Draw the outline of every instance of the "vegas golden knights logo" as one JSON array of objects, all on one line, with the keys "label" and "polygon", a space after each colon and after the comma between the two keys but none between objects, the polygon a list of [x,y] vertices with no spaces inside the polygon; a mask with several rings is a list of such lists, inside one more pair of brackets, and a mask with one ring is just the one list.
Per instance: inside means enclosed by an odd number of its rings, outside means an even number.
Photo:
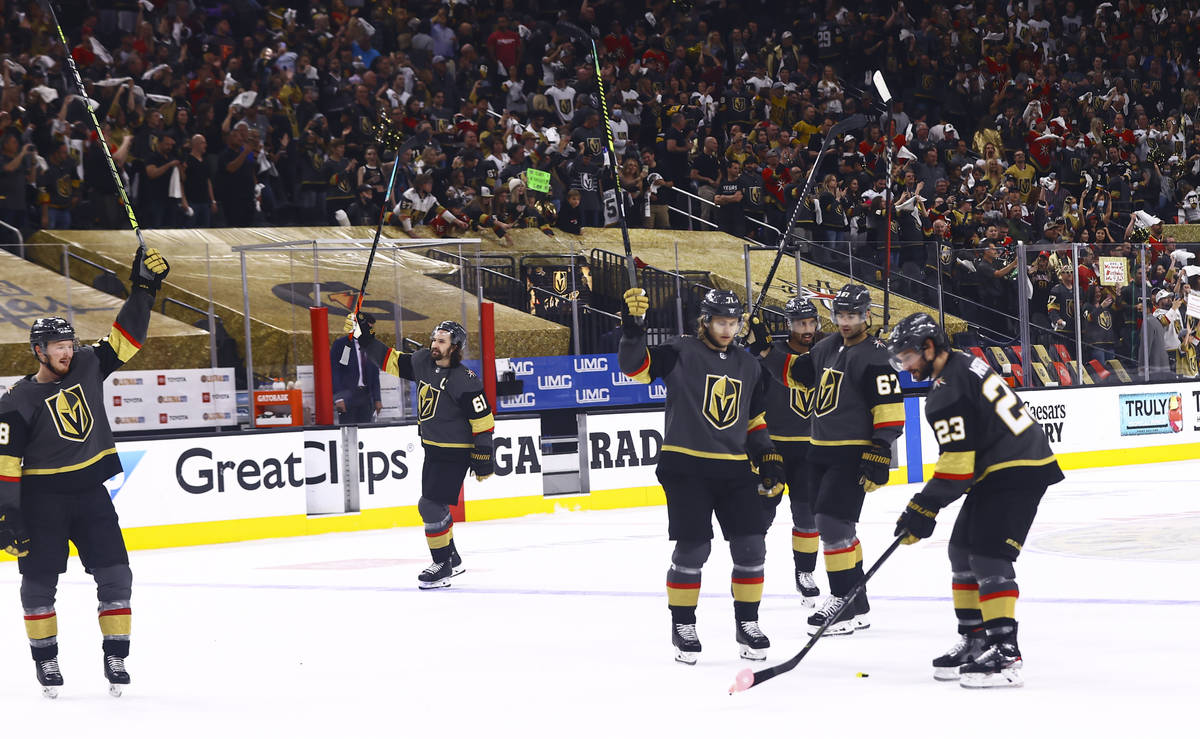
[{"label": "vegas golden knights logo", "polygon": [[573,102],[571,99],[563,98],[558,101],[559,110],[563,115],[567,115],[572,112]]},{"label": "vegas golden knights logo", "polygon": [[814,391],[810,388],[804,387],[802,388],[792,388],[790,396],[790,405],[793,411],[802,418],[810,418],[813,408],[813,397]]},{"label": "vegas golden knights logo", "polygon": [[81,442],[87,439],[93,427],[93,416],[88,405],[84,392],[79,383],[70,388],[64,389],[46,399],[45,402],[59,434],[62,438],[72,441]]},{"label": "vegas golden knights logo", "polygon": [[1112,315],[1107,311],[1102,311],[1099,315],[1097,321],[1101,329],[1108,331],[1112,326]]},{"label": "vegas golden knights logo", "polygon": [[724,375],[719,376],[708,374],[706,378],[703,406],[703,416],[717,429],[724,429],[733,425],[739,416],[742,387],[742,382]]},{"label": "vegas golden knights logo", "polygon": [[593,155],[599,155],[601,148],[601,140],[597,137],[589,137],[587,140],[588,148]]},{"label": "vegas golden knights logo", "polygon": [[434,416],[440,395],[440,391],[426,382],[422,382],[419,386],[418,397],[418,420],[423,422],[430,420]]},{"label": "vegas golden knights logo", "polygon": [[561,294],[565,293],[567,289],[567,272],[564,270],[555,270],[553,277],[553,287],[555,292]]},{"label": "vegas golden knights logo", "polygon": [[732,106],[735,111],[740,112],[745,111],[747,107],[747,103],[746,98],[738,96],[732,99]]},{"label": "vegas golden knights logo", "polygon": [[840,394],[840,389],[844,375],[843,372],[831,369],[826,369],[816,390],[816,398],[814,412],[816,416],[824,416],[837,408]]}]

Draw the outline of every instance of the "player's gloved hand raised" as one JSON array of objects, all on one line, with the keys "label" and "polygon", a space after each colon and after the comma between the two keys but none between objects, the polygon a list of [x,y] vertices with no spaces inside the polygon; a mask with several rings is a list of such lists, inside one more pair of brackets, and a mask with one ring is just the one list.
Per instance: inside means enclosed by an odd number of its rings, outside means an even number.
[{"label": "player's gloved hand raised", "polygon": [[134,257],[131,273],[131,284],[136,288],[141,288],[156,293],[169,272],[169,264],[156,248],[143,249],[139,248]]},{"label": "player's gloved hand raised", "polygon": [[365,334],[370,337],[374,337],[374,330],[370,322],[363,320],[363,314],[359,313],[355,315],[348,314],[343,325],[343,333],[356,339],[360,338]]},{"label": "player's gloved hand raised", "polygon": [[910,500],[905,509],[898,518],[894,536],[906,535],[902,543],[908,545],[931,536],[936,524],[936,517],[939,507],[922,494],[918,493]]},{"label": "player's gloved hand raised", "polygon": [[629,315],[635,318],[639,318],[644,317],[648,310],[649,306],[649,301],[646,291],[640,288],[632,288],[624,292],[623,297],[626,304],[626,309]]},{"label": "player's gloved hand raised", "polygon": [[748,347],[751,353],[756,354],[760,354],[770,347],[770,338],[766,328],[758,315],[750,316],[748,323],[749,330],[752,340]]},{"label": "player's gloved hand raised", "polygon": [[0,510],[0,549],[15,557],[25,557],[29,552],[30,540],[24,529],[22,516],[19,510],[10,508]]},{"label": "player's gloved hand raised", "polygon": [[487,479],[494,474],[494,466],[492,452],[490,449],[482,448],[473,448],[470,454],[469,463],[469,468],[474,474],[477,480],[481,482]]},{"label": "player's gloved hand raised", "polygon": [[760,481],[758,489],[759,494],[771,498],[781,494],[785,485],[785,471],[783,457],[777,450],[771,449],[759,455],[756,464]]},{"label": "player's gloved hand raised", "polygon": [[889,478],[891,459],[891,452],[890,447],[879,442],[873,442],[872,446],[863,452],[860,465],[861,476],[859,482],[863,485],[865,492],[871,492],[886,484]]}]

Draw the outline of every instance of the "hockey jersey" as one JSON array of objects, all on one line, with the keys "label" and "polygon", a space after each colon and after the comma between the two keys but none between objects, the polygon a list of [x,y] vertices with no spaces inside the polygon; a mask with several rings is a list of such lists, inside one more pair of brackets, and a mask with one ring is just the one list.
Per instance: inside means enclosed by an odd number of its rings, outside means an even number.
[{"label": "hockey jersey", "polygon": [[790,388],[812,388],[812,451],[824,459],[841,458],[844,462],[859,458],[861,447],[877,442],[889,446],[903,433],[904,413],[899,379],[889,363],[885,345],[870,336],[852,346],[845,346],[840,335],[831,335],[816,343],[808,354],[799,355],[771,352],[765,359],[771,375]]},{"label": "hockey jersey", "polygon": [[92,488],[122,471],[104,404],[103,381],[136,354],[145,340],[154,296],[142,289],[135,289],[119,312],[108,335],[93,345],[79,348],[74,355],[68,373],[56,382],[40,383],[30,374],[16,382],[0,400],[0,507],[18,506],[21,495],[37,494],[45,491],[66,492]]},{"label": "hockey jersey", "polygon": [[1184,332],[1183,323],[1179,310],[1174,308],[1168,309],[1157,308],[1154,312],[1154,316],[1164,328],[1164,342],[1166,351],[1173,351],[1178,350],[1181,344],[1181,338]]},{"label": "hockey jersey", "polygon": [[439,204],[436,198],[431,194],[420,193],[414,188],[408,188],[401,197],[395,208],[395,212],[405,229],[410,229],[417,225],[421,225],[429,218],[430,214],[441,215],[446,209]]},{"label": "hockey jersey", "polygon": [[447,448],[477,448],[491,450],[493,445],[494,418],[479,376],[461,364],[450,367],[440,367],[434,360],[429,349],[421,349],[411,354],[401,353],[364,333],[360,343],[369,358],[389,374],[418,383],[418,425],[423,445]]},{"label": "hockey jersey", "polygon": [[724,351],[714,350],[694,336],[679,337],[663,345],[647,348],[644,334],[636,337],[623,336],[619,345],[618,359],[621,370],[626,376],[647,384],[661,377],[667,390],[664,437],[659,470],[693,475],[707,473],[727,475],[747,470],[750,459],[771,448],[765,417],[766,399],[761,380],[762,370],[757,359],[737,346]]},{"label": "hockey jersey", "polygon": [[939,455],[932,477],[923,490],[925,494],[934,495],[943,506],[951,502],[985,479],[998,480],[1023,488],[1038,485],[1051,485],[1064,479],[1042,426],[1032,417],[1022,401],[984,360],[953,350],[942,371],[931,385],[926,404],[926,416],[939,446]]},{"label": "hockey jersey", "polygon": [[[766,416],[770,439],[776,442],[809,442],[811,438],[811,428],[813,389],[805,386],[787,387],[783,384],[772,380],[764,371],[764,382],[767,407]],[[793,352],[786,339],[773,342],[771,355],[785,357]],[[814,344],[822,338],[823,334],[818,334]],[[764,369],[770,371],[763,358]]]}]

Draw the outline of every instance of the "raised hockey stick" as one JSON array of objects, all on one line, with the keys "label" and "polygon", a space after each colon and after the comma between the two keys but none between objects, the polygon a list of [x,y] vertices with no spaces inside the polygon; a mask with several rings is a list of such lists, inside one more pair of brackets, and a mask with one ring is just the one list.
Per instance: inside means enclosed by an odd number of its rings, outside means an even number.
[{"label": "raised hockey stick", "polygon": [[810,639],[801,651],[784,663],[756,671],[747,668],[739,672],[729,690],[730,694],[747,690],[772,678],[794,669],[803,659],[846,608],[851,607],[857,597],[865,588],[867,583],[880,567],[896,550],[908,534],[906,532],[896,538],[857,584],[846,595],[842,604],[826,621]]},{"label": "raised hockey stick", "polygon": [[53,4],[48,0],[45,4],[53,21],[59,38],[64,50],[65,65],[64,70],[69,70],[71,79],[68,79],[68,85],[73,81],[83,104],[89,115],[98,139],[98,143],[104,154],[112,177],[117,188],[120,200],[125,209],[129,223],[137,238],[139,253],[144,253],[146,246],[136,216],[98,120],[89,102],[84,85],[71,53],[71,49],[56,14]]},{"label": "raised hockey stick", "polygon": [[[399,147],[403,137],[401,133],[385,118],[381,118],[375,128],[374,135],[375,139],[384,150],[389,149],[393,150],[396,154],[384,199],[381,205],[379,219],[375,232],[372,245],[361,286],[351,315],[356,316],[361,310],[374,259],[381,236],[382,227],[387,211],[388,204],[393,190],[397,172],[400,167],[398,159]],[[349,361],[349,353],[344,351],[341,364],[346,365]]]},{"label": "raised hockey stick", "polygon": [[[610,120],[607,100],[598,53],[594,40],[587,32],[575,25],[561,20],[558,25],[574,36],[589,43],[591,47],[603,123],[606,133],[606,155],[609,170],[615,182],[618,220],[621,231],[626,260],[626,264],[630,287],[634,288],[638,287],[637,270],[632,251],[626,218],[623,190],[620,183],[618,163]],[[637,319],[640,324],[645,317],[638,317]]]},{"label": "raised hockey stick", "polygon": [[829,149],[831,143],[835,141],[845,132],[862,128],[866,123],[866,117],[860,114],[856,114],[832,126],[822,142],[822,147],[811,168],[805,184],[787,221],[772,265],[749,314],[753,316],[757,314],[766,297],[768,288],[773,280],[788,243],[788,235],[797,216],[800,208],[811,189],[823,158]]}]

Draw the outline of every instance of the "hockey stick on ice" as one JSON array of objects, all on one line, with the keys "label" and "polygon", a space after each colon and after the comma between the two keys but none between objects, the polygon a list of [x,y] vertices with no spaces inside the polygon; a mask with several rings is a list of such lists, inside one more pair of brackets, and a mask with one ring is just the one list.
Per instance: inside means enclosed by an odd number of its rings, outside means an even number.
[{"label": "hockey stick on ice", "polygon": [[[403,135],[385,119],[381,118],[375,129],[375,139],[380,145],[382,149],[392,149],[395,154],[392,171],[381,207],[372,245],[361,286],[351,315],[356,317],[361,310],[374,259],[381,236],[382,227],[399,168],[399,147]],[[344,366],[348,364],[350,355],[348,351],[343,353],[340,363]]]},{"label": "hockey stick on ice", "polygon": [[[601,67],[595,42],[587,32],[575,25],[561,20],[558,25],[572,35],[590,44],[599,94],[603,124],[606,132],[606,157],[609,169],[615,182],[618,220],[620,226],[626,259],[626,264],[630,287],[638,288],[637,269],[634,259],[627,225],[623,190],[620,183],[619,170]],[[637,317],[638,323],[643,321],[645,317]]]},{"label": "hockey stick on ice", "polygon": [[146,246],[128,195],[98,120],[91,106],[82,80],[71,53],[71,49],[63,31],[52,3],[47,0],[45,4],[53,21],[60,41],[63,47],[65,60],[64,79],[70,71],[70,77],[67,81],[68,85],[73,83],[90,118],[98,139],[98,143],[104,154],[112,177],[116,186],[120,200],[125,209],[129,223],[137,238],[139,254],[144,253]]},{"label": "hockey stick on ice", "polygon": [[730,694],[746,690],[793,669],[798,665],[845,609],[852,606],[856,598],[865,588],[867,583],[887,559],[894,553],[908,533],[906,532],[896,538],[858,583],[849,591],[840,607],[826,619],[826,621],[810,639],[801,651],[784,663],[756,671],[747,668],[739,672],[729,690]]},{"label": "hockey stick on ice", "polygon": [[845,132],[862,128],[867,123],[864,115],[856,114],[832,126],[822,142],[822,147],[811,168],[805,184],[789,217],[785,224],[785,228],[780,238],[780,242],[772,265],[749,314],[754,317],[759,311],[780,263],[788,242],[788,235],[794,223],[800,208],[811,189],[823,158],[830,148],[830,144],[838,139]]}]

